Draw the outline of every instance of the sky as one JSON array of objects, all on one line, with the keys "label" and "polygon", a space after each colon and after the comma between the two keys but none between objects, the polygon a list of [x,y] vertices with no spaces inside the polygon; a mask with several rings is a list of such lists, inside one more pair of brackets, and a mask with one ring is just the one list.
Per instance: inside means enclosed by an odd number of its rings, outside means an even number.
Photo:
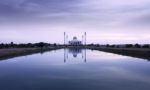
[{"label": "sky", "polygon": [[83,34],[87,31],[87,43],[106,44],[122,44],[131,43],[136,44],[134,43],[145,44],[150,43],[150,0],[0,0],[0,43],[7,43],[11,42],[20,43],[33,43],[38,42],[59,43],[63,43],[63,32],[65,32],[69,35],[69,40],[71,40],[73,36],[77,36],[80,41]]}]

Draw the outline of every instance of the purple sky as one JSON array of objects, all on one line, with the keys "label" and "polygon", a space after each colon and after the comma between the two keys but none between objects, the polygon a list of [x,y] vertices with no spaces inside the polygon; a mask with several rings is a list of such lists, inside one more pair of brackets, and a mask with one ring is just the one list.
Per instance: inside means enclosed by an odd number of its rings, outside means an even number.
[{"label": "purple sky", "polygon": [[82,35],[86,30],[88,43],[97,43],[104,44],[109,43],[113,44],[136,43],[150,43],[150,0],[0,0],[0,43],[5,42],[10,42],[12,41],[18,43],[39,42],[43,41],[44,42],[55,43],[53,42],[59,43],[63,43],[63,32],[66,31],[69,35],[69,39],[72,39],[73,36],[77,36],[80,40]]}]

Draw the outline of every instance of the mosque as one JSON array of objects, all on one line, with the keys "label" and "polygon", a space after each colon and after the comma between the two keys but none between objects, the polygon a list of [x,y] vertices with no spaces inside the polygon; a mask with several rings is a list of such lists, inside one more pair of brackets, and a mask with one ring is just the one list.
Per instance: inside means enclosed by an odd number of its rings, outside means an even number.
[{"label": "mosque", "polygon": [[82,45],[82,41],[78,40],[76,36],[75,37],[74,35],[73,40],[69,41],[69,45]]},{"label": "mosque", "polygon": [[72,40],[68,40],[68,34],[67,36],[66,32],[64,32],[64,45],[78,46],[79,45],[86,45],[86,31],[83,36],[82,34],[82,40],[78,40],[76,36],[74,36]]}]

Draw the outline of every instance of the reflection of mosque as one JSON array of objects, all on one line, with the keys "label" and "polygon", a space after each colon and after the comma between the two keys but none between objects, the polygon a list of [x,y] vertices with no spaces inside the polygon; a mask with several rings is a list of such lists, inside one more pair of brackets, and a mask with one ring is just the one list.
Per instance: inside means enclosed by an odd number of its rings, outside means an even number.
[{"label": "reflection of mosque", "polygon": [[80,49],[68,49],[68,52],[73,54],[73,57],[76,58],[78,53],[82,53],[82,50]]},{"label": "reflection of mosque", "polygon": [[82,57],[81,57],[84,61],[85,63],[86,61],[86,49],[74,48],[67,48],[69,49],[64,49],[64,62],[66,62],[67,61],[69,57],[68,58],[68,54],[72,54],[73,56],[73,58],[77,58],[78,56],[78,54],[82,54]]}]

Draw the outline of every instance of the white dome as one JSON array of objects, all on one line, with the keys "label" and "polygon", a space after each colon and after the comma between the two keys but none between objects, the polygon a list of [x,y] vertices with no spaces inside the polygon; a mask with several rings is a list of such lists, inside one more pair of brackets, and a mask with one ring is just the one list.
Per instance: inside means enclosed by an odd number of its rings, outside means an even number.
[{"label": "white dome", "polygon": [[73,40],[69,41],[69,44],[72,45],[81,45],[82,43],[79,39],[78,41],[76,35],[75,37],[74,35]]}]

